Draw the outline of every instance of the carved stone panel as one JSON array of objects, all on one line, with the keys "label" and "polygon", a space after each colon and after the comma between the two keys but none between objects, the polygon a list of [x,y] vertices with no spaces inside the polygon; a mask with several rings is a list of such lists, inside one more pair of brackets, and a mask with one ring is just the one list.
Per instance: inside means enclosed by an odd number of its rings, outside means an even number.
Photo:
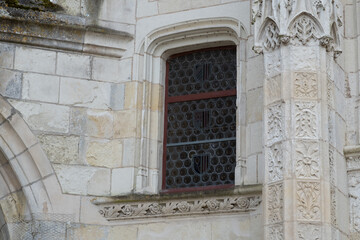
[{"label": "carved stone panel", "polygon": [[268,228],[268,234],[269,240],[283,240],[284,238],[284,234],[283,232],[284,230],[282,225],[273,225]]},{"label": "carved stone panel", "polygon": [[268,222],[270,224],[282,222],[283,220],[283,196],[284,192],[283,188],[283,184],[274,184],[276,185],[272,185],[268,186],[267,200]]},{"label": "carved stone panel", "polygon": [[316,142],[302,142],[298,141],[300,142],[296,142],[296,151],[295,156],[296,154],[295,165],[296,163],[295,169],[296,177],[298,178],[319,179],[320,177],[320,165],[319,144]]},{"label": "carved stone panel", "polygon": [[360,233],[360,173],[358,172],[354,172],[348,175],[349,186],[350,206],[350,214],[351,218],[350,219],[351,228],[356,231]]},{"label": "carved stone panel", "polygon": [[317,35],[318,35],[315,23],[312,19],[305,15],[303,15],[297,18],[291,28],[292,39],[297,39],[297,40],[304,45],[308,43],[311,39],[318,39]]},{"label": "carved stone panel", "polygon": [[317,123],[317,118],[316,103],[314,102],[296,102],[295,105],[295,133],[296,137],[305,138],[317,138],[318,134],[317,133],[318,124]]},{"label": "carved stone panel", "polygon": [[281,103],[278,103],[268,108],[267,113],[267,141],[270,145],[283,139],[284,132],[283,129],[283,107]]},{"label": "carved stone panel", "polygon": [[319,225],[309,224],[300,224],[298,225],[297,236],[297,240],[321,240],[321,228]]},{"label": "carved stone panel", "polygon": [[283,151],[281,145],[282,144],[275,144],[269,148],[268,151],[268,173],[269,181],[271,182],[278,181],[283,179]]},{"label": "carved stone panel", "polygon": [[316,182],[299,182],[298,181],[296,190],[297,198],[297,216],[298,220],[307,220],[316,221],[320,220],[320,183]]},{"label": "carved stone panel", "polygon": [[265,50],[270,51],[275,49],[280,46],[279,35],[279,30],[277,26],[274,22],[270,21],[269,21],[266,27],[265,27],[263,44]]},{"label": "carved stone panel", "polygon": [[304,98],[317,98],[318,92],[317,77],[316,73],[297,72],[296,74],[295,72],[294,89],[294,93],[295,97]]}]

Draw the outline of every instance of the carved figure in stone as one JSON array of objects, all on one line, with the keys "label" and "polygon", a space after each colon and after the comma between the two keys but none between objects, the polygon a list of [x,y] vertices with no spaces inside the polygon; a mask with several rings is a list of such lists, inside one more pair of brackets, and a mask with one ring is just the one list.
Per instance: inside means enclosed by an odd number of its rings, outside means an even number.
[{"label": "carved figure in stone", "polygon": [[275,181],[282,180],[283,178],[283,153],[281,148],[281,144],[274,144],[269,150],[268,168],[269,176],[269,181]]},{"label": "carved figure in stone", "polygon": [[294,81],[295,89],[295,97],[308,98],[316,98],[317,96],[317,91],[318,91],[316,74],[314,73],[296,73],[295,76],[295,83]]},{"label": "carved figure in stone", "polygon": [[303,220],[320,220],[320,183],[314,182],[301,182],[297,183],[297,213],[298,219]]},{"label": "carved figure in stone", "polygon": [[267,201],[268,219],[269,223],[277,223],[282,221],[283,219],[283,185],[281,184],[275,184],[277,185],[272,185],[268,187],[268,203]]},{"label": "carved figure in stone", "polygon": [[315,142],[297,142],[296,147],[296,176],[299,178],[312,178],[319,179],[320,177],[319,155],[319,150],[318,152],[319,145]]},{"label": "carved figure in stone", "polygon": [[316,103],[314,102],[297,102],[295,105],[296,111],[295,120],[295,124],[296,136],[298,137],[315,138],[317,135],[317,124],[316,107]]},{"label": "carved figure in stone", "polygon": [[316,26],[313,20],[307,16],[306,15],[302,15],[296,19],[293,25],[291,30],[293,39],[297,39],[304,45],[308,43],[311,39],[317,39],[316,33],[317,34]]},{"label": "carved figure in stone", "polygon": [[319,226],[318,225],[310,224],[302,224],[298,226],[297,237],[298,240],[320,240],[321,238],[321,231]]}]

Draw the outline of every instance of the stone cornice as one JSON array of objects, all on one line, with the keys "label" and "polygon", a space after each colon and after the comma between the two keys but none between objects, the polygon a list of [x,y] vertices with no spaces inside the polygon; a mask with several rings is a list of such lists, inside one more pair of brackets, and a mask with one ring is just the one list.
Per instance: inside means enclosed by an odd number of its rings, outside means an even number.
[{"label": "stone cornice", "polygon": [[[127,49],[127,44],[133,40],[133,36],[127,33],[104,28],[96,26],[88,22],[86,18],[72,16],[49,12],[37,12],[37,11],[0,7],[0,41],[11,42],[61,50],[66,50],[113,57],[122,57]],[[105,37],[108,41],[102,41]]]},{"label": "stone cornice", "polygon": [[96,198],[91,202],[97,206],[100,214],[109,221],[118,220],[147,218],[158,217],[170,217],[208,214],[231,213],[248,212],[255,211],[261,203],[261,185],[254,185],[256,186],[241,187],[230,190],[223,190],[212,192],[202,192],[177,194],[164,194],[147,196],[145,195],[132,195],[124,197],[106,198]]},{"label": "stone cornice", "polygon": [[326,47],[327,51],[333,51],[336,55],[341,53],[340,45],[341,43],[343,25],[342,6],[339,0],[252,0],[252,22],[254,26],[254,37],[255,39],[254,50],[259,53],[265,51],[271,51],[283,44],[305,45],[314,41],[318,42],[321,46]]}]

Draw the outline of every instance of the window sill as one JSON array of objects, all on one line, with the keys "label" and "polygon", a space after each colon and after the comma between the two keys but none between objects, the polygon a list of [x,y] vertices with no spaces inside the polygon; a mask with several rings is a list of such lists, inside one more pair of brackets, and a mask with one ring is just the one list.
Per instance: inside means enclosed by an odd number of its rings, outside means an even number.
[{"label": "window sill", "polygon": [[252,185],[250,186],[244,186],[227,189],[177,193],[162,193],[155,195],[147,195],[133,194],[126,196],[107,198],[93,198],[92,203],[97,206],[101,215],[109,221],[132,219],[139,219],[159,217],[190,216],[188,215],[216,214],[250,212],[256,210],[261,203],[262,185]]}]

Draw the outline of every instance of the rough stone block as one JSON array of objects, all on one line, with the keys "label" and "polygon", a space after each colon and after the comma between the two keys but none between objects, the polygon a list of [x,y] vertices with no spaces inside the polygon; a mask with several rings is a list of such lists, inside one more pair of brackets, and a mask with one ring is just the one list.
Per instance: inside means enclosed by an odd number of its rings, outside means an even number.
[{"label": "rough stone block", "polygon": [[32,130],[36,130],[54,132],[67,133],[69,129],[69,107],[50,104],[40,103],[41,104],[26,102],[11,101],[12,105],[21,113],[24,119],[29,125]]},{"label": "rough stone block", "polygon": [[79,157],[79,136],[68,136],[46,135],[39,135],[38,137],[43,149],[51,162],[53,163],[72,164],[81,164]]},{"label": "rough stone block", "polygon": [[15,53],[15,63],[14,68],[20,70],[25,71],[42,73],[53,74],[55,73],[56,52],[52,51],[43,50],[32,48],[21,47],[17,47]]},{"label": "rough stone block", "polygon": [[60,104],[68,104],[72,105],[98,109],[108,109],[110,104],[110,84],[106,83],[102,83],[93,81],[89,81],[71,78],[61,78],[60,89]]},{"label": "rough stone block", "polygon": [[59,77],[54,76],[37,74],[29,73],[24,73],[23,78],[22,99],[35,100],[46,102],[57,103],[59,94]]},{"label": "rough stone block", "polygon": [[57,60],[57,74],[59,75],[71,77],[86,78],[90,78],[91,71],[90,68],[90,56],[62,53],[58,53]]},{"label": "rough stone block", "polygon": [[111,138],[113,135],[113,117],[112,113],[108,111],[104,111],[88,110],[87,112],[86,135],[90,136],[107,138]]},{"label": "rough stone block", "polygon": [[118,83],[122,82],[131,81],[131,74],[132,58],[123,59],[119,60],[111,58],[103,58],[95,57],[93,60],[92,75],[93,79],[101,81]]},{"label": "rough stone block", "polygon": [[105,140],[101,141],[89,141],[86,154],[86,160],[90,165],[103,167],[114,168],[121,167],[122,163],[123,145],[121,140]]},{"label": "rough stone block", "polygon": [[137,126],[136,111],[120,111],[118,112],[114,112],[114,137],[119,138],[135,137],[137,135],[136,130],[137,130]]},{"label": "rough stone block", "polygon": [[0,69],[0,94],[6,97],[18,99],[21,98],[22,80],[22,74],[18,72],[4,69]]},{"label": "rough stone block", "polygon": [[111,191],[111,195],[115,196],[118,195],[122,195],[129,194],[134,188],[134,173],[135,169],[130,167],[131,168],[122,168],[114,169],[112,170]]},{"label": "rough stone block", "polygon": [[247,93],[247,115],[248,123],[259,122],[257,121],[262,121],[263,115],[263,88],[258,88],[252,90]]},{"label": "rough stone block", "polygon": [[1,43],[0,46],[0,67],[7,68],[12,68],[13,66],[15,52],[15,48],[14,45],[7,44],[5,43]]}]

